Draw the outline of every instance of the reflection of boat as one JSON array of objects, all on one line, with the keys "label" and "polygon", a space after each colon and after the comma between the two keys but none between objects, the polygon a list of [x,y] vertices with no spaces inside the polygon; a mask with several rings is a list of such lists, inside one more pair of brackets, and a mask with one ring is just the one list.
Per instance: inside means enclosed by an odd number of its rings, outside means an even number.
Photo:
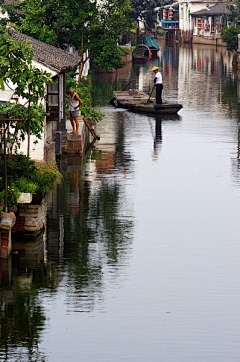
[{"label": "reflection of boat", "polygon": [[141,35],[141,37],[140,37],[143,42],[150,50],[153,56],[156,56],[159,49],[160,48],[158,43],[154,36],[150,34],[145,34],[147,35]]},{"label": "reflection of boat", "polygon": [[128,109],[131,111],[136,112],[156,114],[175,114],[182,108],[182,104],[175,104],[167,102],[163,104],[155,104],[155,98],[150,97],[145,93],[141,91],[133,90],[126,91],[114,91],[114,102],[110,103],[112,105],[116,107],[120,107]]},{"label": "reflection of boat", "polygon": [[150,50],[146,45],[142,44],[139,44],[134,50],[132,54],[132,58],[133,62],[138,63],[142,63],[146,62],[149,59],[150,55]]}]

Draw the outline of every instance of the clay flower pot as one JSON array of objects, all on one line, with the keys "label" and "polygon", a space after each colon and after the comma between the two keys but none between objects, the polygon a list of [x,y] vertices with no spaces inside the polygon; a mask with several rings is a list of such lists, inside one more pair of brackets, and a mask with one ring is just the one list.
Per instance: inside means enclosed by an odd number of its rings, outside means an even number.
[{"label": "clay flower pot", "polygon": [[1,212],[0,216],[1,222],[1,224],[5,225],[9,225],[9,226],[15,223],[16,219],[16,217],[13,212],[7,212],[9,213]]},{"label": "clay flower pot", "polygon": [[39,205],[41,202],[44,196],[45,195],[41,192],[37,192],[39,193],[33,194],[32,203],[34,205]]}]

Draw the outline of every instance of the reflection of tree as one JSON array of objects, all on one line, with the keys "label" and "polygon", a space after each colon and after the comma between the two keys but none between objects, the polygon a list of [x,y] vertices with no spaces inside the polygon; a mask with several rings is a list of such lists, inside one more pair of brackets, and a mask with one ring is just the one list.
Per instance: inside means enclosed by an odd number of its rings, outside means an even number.
[{"label": "reflection of tree", "polygon": [[121,192],[119,186],[115,184],[110,186],[108,183],[103,183],[101,188],[98,193],[97,197],[93,196],[92,201],[95,199],[95,203],[90,201],[90,212],[92,220],[92,226],[97,232],[97,236],[98,242],[104,243],[109,263],[118,263],[121,256],[127,251],[127,247],[130,240],[132,222],[122,216],[119,212],[119,200]]},{"label": "reflection of tree", "polygon": [[72,218],[66,218],[66,233],[67,237],[65,243],[64,257],[68,265],[67,295],[69,308],[75,308],[79,311],[93,309],[95,298],[100,298],[103,286],[102,285],[103,271],[108,265],[116,271],[120,262],[129,251],[129,245],[132,239],[132,223],[131,216],[123,216],[123,202],[121,192],[121,186],[114,182],[105,180],[98,182],[98,186],[94,188],[94,182],[82,181],[79,186],[80,199],[79,212]]},{"label": "reflection of tree", "polygon": [[38,350],[38,346],[41,332],[44,326],[45,320],[40,298],[36,294],[35,292],[24,293],[19,290],[19,286],[16,286],[16,303],[13,304],[3,303],[0,311],[1,325],[1,346],[2,354],[4,353],[7,359],[7,355],[12,356],[16,355],[14,360],[23,361],[44,361],[44,357]]},{"label": "reflection of tree", "polygon": [[[22,250],[13,262],[13,265],[1,265],[1,279],[0,298],[1,302],[0,317],[1,328],[0,347],[0,355],[8,355],[11,360],[22,361],[44,361],[45,359],[42,353],[38,352],[38,347],[45,324],[46,319],[39,290],[48,290],[51,294],[56,291],[62,278],[57,267],[53,263],[43,264],[43,261],[39,262],[36,254],[27,252],[28,243],[26,243],[26,250],[22,256]],[[9,276],[12,271],[12,277],[7,281],[5,277],[3,281],[3,275],[8,274]],[[8,264],[11,262],[9,258]],[[11,358],[15,355],[15,359]]]},{"label": "reflection of tree", "polygon": [[222,83],[221,90],[221,103],[227,106],[228,108],[228,112],[230,117],[235,117],[237,116],[239,112],[238,107],[238,95],[236,90],[237,88],[237,80],[229,77],[225,79],[226,80]]}]

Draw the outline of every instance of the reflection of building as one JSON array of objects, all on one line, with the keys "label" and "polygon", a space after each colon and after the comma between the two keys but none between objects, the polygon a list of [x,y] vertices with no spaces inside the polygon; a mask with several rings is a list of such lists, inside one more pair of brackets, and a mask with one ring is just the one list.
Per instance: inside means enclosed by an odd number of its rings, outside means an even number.
[{"label": "reflection of building", "polygon": [[180,47],[179,52],[178,90],[179,97],[184,105],[192,104],[196,104],[196,107],[211,107],[214,111],[214,107],[218,112],[221,105],[219,99],[221,96],[221,90],[226,79],[223,75],[230,74],[232,67],[232,55],[223,47],[216,48],[209,46],[195,45],[192,47]]}]

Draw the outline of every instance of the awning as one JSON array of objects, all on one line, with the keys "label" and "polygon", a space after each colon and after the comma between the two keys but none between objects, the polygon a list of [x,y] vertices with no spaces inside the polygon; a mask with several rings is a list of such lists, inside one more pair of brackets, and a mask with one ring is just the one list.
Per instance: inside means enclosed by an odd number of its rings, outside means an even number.
[{"label": "awning", "polygon": [[6,89],[4,90],[0,89],[0,102],[3,103],[9,102],[15,92],[15,90]]}]

